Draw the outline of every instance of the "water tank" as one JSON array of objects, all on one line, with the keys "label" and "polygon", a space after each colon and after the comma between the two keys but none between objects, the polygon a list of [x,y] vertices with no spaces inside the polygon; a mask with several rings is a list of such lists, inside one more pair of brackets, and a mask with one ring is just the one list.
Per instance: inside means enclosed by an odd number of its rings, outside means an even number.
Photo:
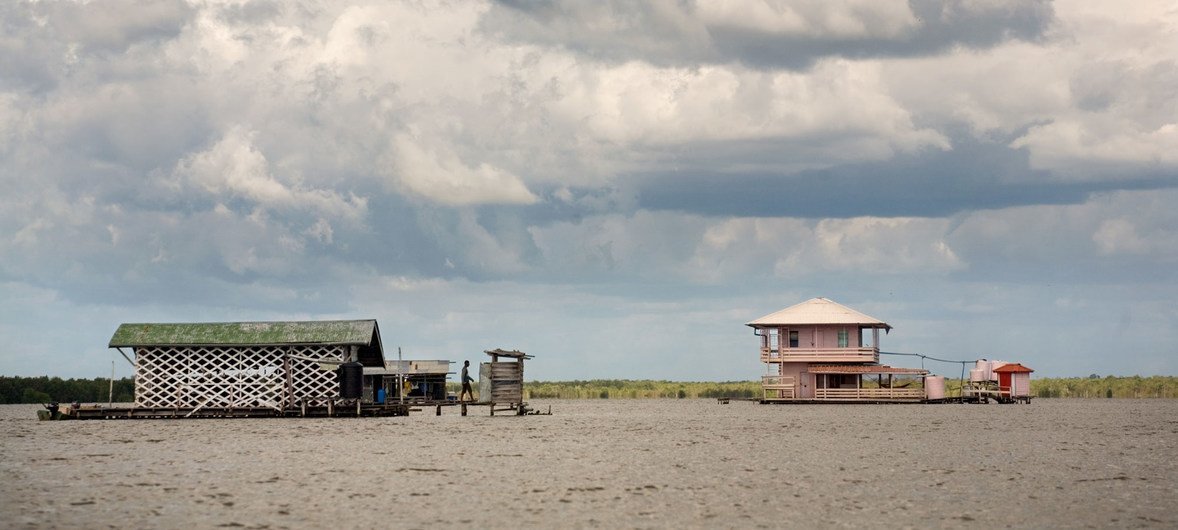
[{"label": "water tank", "polygon": [[987,381],[984,369],[979,368],[969,369],[969,380],[972,382],[978,382]]},{"label": "water tank", "polygon": [[356,362],[348,362],[340,365],[337,371],[338,380],[340,392],[340,398],[345,399],[357,399],[361,398],[363,391],[363,364]]},{"label": "water tank", "polygon": [[925,377],[924,383],[926,399],[933,400],[937,400],[944,399],[945,395],[945,380],[943,376],[934,376],[930,375]]}]

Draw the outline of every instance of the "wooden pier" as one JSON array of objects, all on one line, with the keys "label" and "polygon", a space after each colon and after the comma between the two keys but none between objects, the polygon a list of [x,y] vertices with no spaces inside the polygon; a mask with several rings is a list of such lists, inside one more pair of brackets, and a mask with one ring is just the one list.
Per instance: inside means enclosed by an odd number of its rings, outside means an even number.
[{"label": "wooden pier", "polygon": [[116,407],[96,406],[85,406],[70,410],[65,410],[53,415],[41,414],[43,420],[107,420],[130,419],[197,419],[220,418],[283,418],[368,417],[386,417],[407,416],[411,412],[417,412],[433,408],[436,416],[441,416],[443,408],[458,407],[462,416],[467,416],[470,407],[487,407],[491,416],[505,412],[515,416],[534,415],[551,415],[551,408],[544,412],[528,407],[526,403],[497,406],[491,403],[465,402],[450,400],[419,400],[381,404],[346,402],[342,401],[312,404],[302,403],[298,406],[281,409],[270,407],[204,407],[188,408],[120,406]]},{"label": "wooden pier", "polygon": [[82,407],[66,415],[63,419],[91,420],[96,419],[166,419],[233,418],[306,417],[383,417],[408,415],[410,405],[392,404],[377,405],[373,404],[331,404],[282,409],[266,407],[212,407],[190,408],[144,407]]}]

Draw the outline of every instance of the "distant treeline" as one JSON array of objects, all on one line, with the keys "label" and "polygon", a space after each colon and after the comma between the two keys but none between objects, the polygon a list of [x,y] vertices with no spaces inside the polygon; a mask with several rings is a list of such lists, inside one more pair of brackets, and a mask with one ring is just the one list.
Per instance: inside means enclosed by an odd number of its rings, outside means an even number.
[{"label": "distant treeline", "polygon": [[[642,380],[598,380],[526,382],[525,391],[527,399],[632,399],[655,398],[709,398],[722,397],[757,398],[763,396],[759,381],[699,382],[685,382]],[[1031,389],[1034,396],[1044,398],[1178,398],[1178,377],[1170,376],[1093,377],[1031,379]],[[63,379],[56,377],[16,377],[0,376],[0,404],[63,402],[75,401],[93,403],[107,402],[110,385],[109,379]],[[130,402],[134,400],[134,382],[130,377],[114,380],[114,402]],[[948,395],[958,394],[959,380],[949,379],[946,383]],[[448,384],[450,392],[459,393],[459,383]]]},{"label": "distant treeline", "polygon": [[762,393],[760,382],[750,381],[708,382],[684,382],[641,380],[590,380],[586,381],[528,382],[524,386],[526,395],[531,399],[553,398],[560,399],[603,399],[670,398],[761,397]]},{"label": "distant treeline", "polygon": [[[599,380],[591,380],[526,382],[524,389],[526,399],[627,399],[670,398],[761,397],[760,382],[748,381],[718,382],[683,382],[644,380]],[[448,384],[448,391],[457,394],[460,390],[460,384],[453,382]]]},{"label": "distant treeline", "polygon": [[[62,379],[58,377],[18,377],[0,376],[0,404],[47,403],[51,401],[66,402],[77,401],[83,403],[106,403],[110,396],[110,379],[103,378],[93,379]],[[114,380],[113,402],[134,402],[134,381],[128,377]]]},{"label": "distant treeline", "polygon": [[1170,376],[1159,376],[1143,377],[1139,376],[1121,377],[1092,375],[1086,378],[1046,378],[1038,379],[1032,378],[1031,387],[1034,396],[1049,398],[1067,398],[1071,397],[1088,398],[1178,398],[1178,377]]},{"label": "distant treeline", "polygon": [[[724,397],[757,398],[763,396],[759,381],[703,382],[684,382],[641,380],[528,381],[524,387],[527,399],[557,398],[563,399],[705,398]],[[1168,376],[1090,377],[1032,379],[1031,388],[1033,396],[1048,398],[1178,398],[1178,377]],[[947,379],[946,384],[947,395],[959,395],[960,381],[956,379]],[[450,390],[456,394],[459,390],[457,383],[452,383]]]}]

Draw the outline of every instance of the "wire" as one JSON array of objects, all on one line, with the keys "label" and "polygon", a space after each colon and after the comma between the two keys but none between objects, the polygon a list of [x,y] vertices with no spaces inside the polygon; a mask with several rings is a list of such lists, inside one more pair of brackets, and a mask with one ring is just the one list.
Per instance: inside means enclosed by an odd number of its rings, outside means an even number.
[{"label": "wire", "polygon": [[897,356],[920,357],[922,363],[924,363],[924,359],[933,360],[938,360],[942,363],[955,363],[966,364],[973,363],[973,360],[963,360],[941,359],[935,357],[923,355],[925,353],[903,353],[891,351],[881,351],[879,355],[886,356]]}]

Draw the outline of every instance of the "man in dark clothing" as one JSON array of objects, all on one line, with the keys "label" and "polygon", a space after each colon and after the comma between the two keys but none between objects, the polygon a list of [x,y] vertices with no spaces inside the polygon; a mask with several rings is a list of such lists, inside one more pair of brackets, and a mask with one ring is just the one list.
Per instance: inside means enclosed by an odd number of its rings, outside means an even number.
[{"label": "man in dark clothing", "polygon": [[459,401],[463,401],[463,396],[470,395],[470,400],[473,401],[473,391],[470,383],[474,381],[469,374],[469,360],[464,361],[464,366],[461,373],[462,385],[462,389],[459,397]]}]

